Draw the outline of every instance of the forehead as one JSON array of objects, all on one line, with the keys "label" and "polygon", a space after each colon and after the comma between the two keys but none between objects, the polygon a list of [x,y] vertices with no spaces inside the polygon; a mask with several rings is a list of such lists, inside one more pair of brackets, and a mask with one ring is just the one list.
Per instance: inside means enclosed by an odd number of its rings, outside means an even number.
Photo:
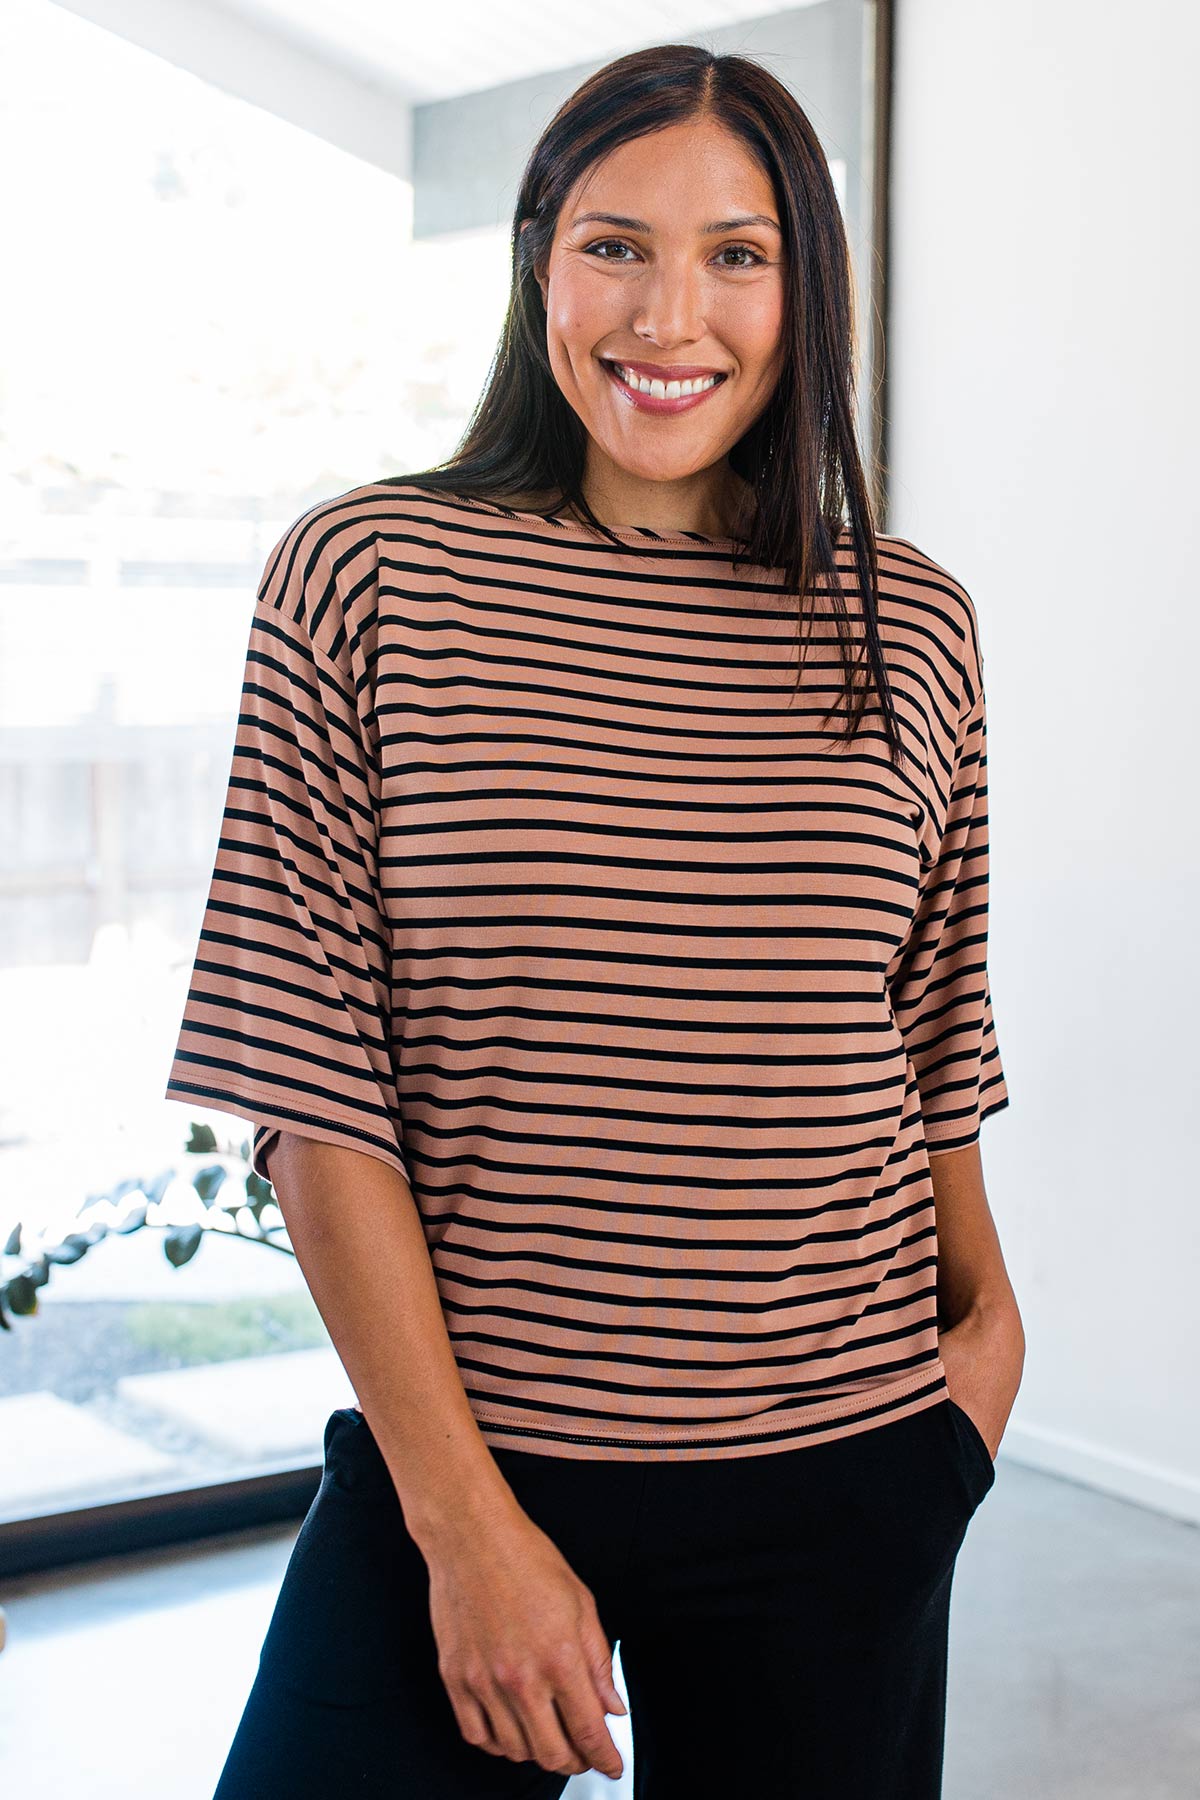
[{"label": "forehead", "polygon": [[673,228],[699,229],[751,215],[779,222],[772,180],[743,140],[713,120],[679,123],[621,144],[581,174],[560,213],[560,230],[571,230],[580,214],[599,213],[628,220],[625,228],[666,232]]}]

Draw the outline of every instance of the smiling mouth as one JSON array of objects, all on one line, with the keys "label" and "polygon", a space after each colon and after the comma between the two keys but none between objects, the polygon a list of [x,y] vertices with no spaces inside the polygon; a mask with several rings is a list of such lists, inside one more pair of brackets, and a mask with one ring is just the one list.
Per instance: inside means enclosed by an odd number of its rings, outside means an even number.
[{"label": "smiling mouth", "polygon": [[620,393],[641,409],[662,412],[679,411],[701,402],[727,379],[726,375],[718,371],[691,374],[685,377],[651,376],[611,358],[599,358]]}]

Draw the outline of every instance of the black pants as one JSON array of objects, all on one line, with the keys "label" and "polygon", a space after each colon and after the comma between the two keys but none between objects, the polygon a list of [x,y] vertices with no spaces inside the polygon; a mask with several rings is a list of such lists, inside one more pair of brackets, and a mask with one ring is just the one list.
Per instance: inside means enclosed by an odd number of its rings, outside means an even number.
[{"label": "black pants", "polygon": [[[943,1762],[949,1597],[955,1561],[971,1517],[996,1478],[986,1444],[964,1408],[951,1400],[837,1441],[748,1457],[678,1461],[587,1461],[502,1449],[493,1452],[518,1500],[593,1592],[610,1644],[618,1642],[634,1742],[634,1787],[638,1800],[938,1800]],[[323,1481],[299,1532],[261,1652],[258,1672],[213,1800],[324,1800],[349,1794],[399,1800],[557,1800],[569,1777],[495,1755],[463,1739],[441,1679],[428,1608],[428,1576],[369,1425],[352,1407],[327,1420]]]}]

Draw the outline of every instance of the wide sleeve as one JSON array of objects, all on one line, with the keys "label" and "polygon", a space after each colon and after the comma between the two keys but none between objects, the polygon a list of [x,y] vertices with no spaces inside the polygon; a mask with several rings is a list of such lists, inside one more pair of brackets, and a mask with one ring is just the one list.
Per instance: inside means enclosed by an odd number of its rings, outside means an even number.
[{"label": "wide sleeve", "polygon": [[989,924],[989,853],[986,703],[977,647],[964,676],[940,840],[922,879],[913,923],[887,972],[892,1010],[916,1077],[926,1141],[932,1153],[961,1148],[977,1140],[983,1119],[1010,1104],[998,1046],[987,965]]},{"label": "wide sleeve", "polygon": [[380,811],[376,724],[363,636],[346,628],[344,562],[308,515],[286,531],[267,563],[251,618],[240,707],[218,847],[166,1095],[252,1121],[252,1167],[269,1180],[268,1158],[281,1129],[363,1151],[407,1174],[390,1041],[391,943],[379,880]]}]

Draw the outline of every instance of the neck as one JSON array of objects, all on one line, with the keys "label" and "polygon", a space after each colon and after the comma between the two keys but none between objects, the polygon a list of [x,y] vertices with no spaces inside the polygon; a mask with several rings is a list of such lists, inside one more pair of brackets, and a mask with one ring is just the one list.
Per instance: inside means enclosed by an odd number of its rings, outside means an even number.
[{"label": "neck", "polygon": [[749,485],[726,466],[723,471],[704,471],[700,476],[685,481],[657,482],[630,477],[618,469],[602,474],[586,471],[582,483],[583,496],[598,521],[613,528],[647,527],[668,532],[692,532],[714,538],[742,536],[753,513],[753,495]]}]

